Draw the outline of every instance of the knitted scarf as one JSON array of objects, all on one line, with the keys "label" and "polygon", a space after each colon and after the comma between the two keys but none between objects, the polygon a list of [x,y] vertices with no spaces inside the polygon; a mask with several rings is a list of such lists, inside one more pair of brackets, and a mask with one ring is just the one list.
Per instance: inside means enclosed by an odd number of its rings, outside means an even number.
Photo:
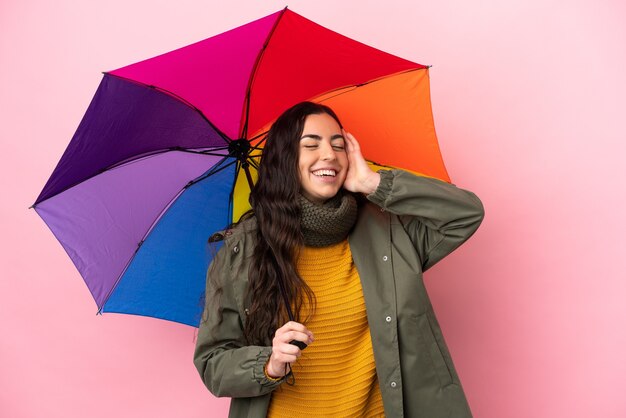
[{"label": "knitted scarf", "polygon": [[342,190],[336,195],[327,201],[322,205],[317,205],[312,203],[303,196],[299,194],[299,201],[301,209],[301,226],[305,245],[315,247],[323,247],[338,243],[345,239],[356,221],[357,217],[357,203],[355,197],[350,193]]}]

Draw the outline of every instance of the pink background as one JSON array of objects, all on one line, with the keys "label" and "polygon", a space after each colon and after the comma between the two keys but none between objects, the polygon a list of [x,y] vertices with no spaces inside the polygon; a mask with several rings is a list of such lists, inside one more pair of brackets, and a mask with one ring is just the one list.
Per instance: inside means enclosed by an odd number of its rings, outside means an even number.
[{"label": "pink background", "polygon": [[[509,0],[421,2],[346,1],[292,1],[289,8],[328,27],[376,47],[430,65],[434,113],[442,151],[454,183],[478,193],[486,207],[485,223],[469,242],[426,275],[427,285],[475,416],[487,418],[569,417],[625,417],[626,409],[624,392],[626,327],[625,281],[626,191],[624,180],[626,69],[626,8],[621,1]],[[203,386],[192,363],[194,329],[148,318],[117,315],[95,316],[96,307],[84,283],[59,244],[29,205],[33,203],[71,138],[104,72],[202,39],[283,8],[285,1],[107,1],[3,1],[0,6],[1,221],[0,326],[0,415],[4,417],[225,417],[228,399],[215,400]]]}]

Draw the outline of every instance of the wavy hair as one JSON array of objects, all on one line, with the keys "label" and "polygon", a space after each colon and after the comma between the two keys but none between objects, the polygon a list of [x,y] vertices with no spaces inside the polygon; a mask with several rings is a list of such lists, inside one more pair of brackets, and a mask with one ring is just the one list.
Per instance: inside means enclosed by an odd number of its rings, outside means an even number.
[{"label": "wavy hair", "polygon": [[283,281],[288,301],[293,310],[295,320],[301,322],[307,318],[301,318],[302,305],[307,301],[311,314],[315,307],[315,298],[313,293],[299,275],[295,265],[303,240],[301,229],[301,215],[298,196],[302,187],[298,167],[300,141],[307,116],[314,114],[328,114],[342,126],[336,114],[328,106],[310,102],[301,102],[286,110],[274,123],[269,130],[260,163],[257,182],[250,195],[252,210],[257,220],[257,241],[250,265],[248,293],[251,303],[244,329],[245,336],[249,344],[263,344],[272,340],[275,330],[284,324],[288,319],[286,304],[281,292],[279,280]]}]

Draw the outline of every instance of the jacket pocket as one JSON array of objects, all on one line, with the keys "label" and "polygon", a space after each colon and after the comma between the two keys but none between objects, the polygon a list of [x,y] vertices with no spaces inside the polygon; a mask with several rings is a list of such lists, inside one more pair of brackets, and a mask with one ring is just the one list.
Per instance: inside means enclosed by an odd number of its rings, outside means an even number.
[{"label": "jacket pocket", "polygon": [[450,370],[446,361],[445,360],[438,342],[434,334],[427,312],[424,312],[414,317],[420,337],[420,339],[423,343],[423,349],[430,358],[435,372],[439,379],[442,388],[454,383]]}]

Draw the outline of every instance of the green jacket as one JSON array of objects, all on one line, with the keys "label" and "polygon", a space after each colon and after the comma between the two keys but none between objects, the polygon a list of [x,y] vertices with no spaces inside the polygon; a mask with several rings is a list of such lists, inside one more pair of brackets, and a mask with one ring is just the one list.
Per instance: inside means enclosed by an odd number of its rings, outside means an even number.
[{"label": "green jacket", "polygon": [[[386,417],[445,418],[471,418],[471,412],[423,283],[422,273],[458,247],[476,231],[484,216],[483,206],[476,195],[439,180],[395,170],[381,173],[381,183],[376,191],[367,197],[369,201],[360,207],[358,219],[348,238],[353,258],[361,279],[377,370]],[[214,395],[232,397],[229,417],[265,418],[272,393],[282,382],[273,382],[264,377],[263,368],[271,353],[271,342],[266,346],[246,346],[242,332],[249,301],[244,300],[248,277],[249,258],[254,247],[256,225],[253,221],[241,222],[238,227],[225,233],[224,244],[212,262],[216,265],[207,274],[218,274],[222,285],[220,301],[223,311],[223,321],[211,332],[216,322],[215,308],[207,296],[208,320],[200,325],[194,357],[194,362],[206,386]],[[207,295],[213,294],[212,281],[207,280]]]}]

